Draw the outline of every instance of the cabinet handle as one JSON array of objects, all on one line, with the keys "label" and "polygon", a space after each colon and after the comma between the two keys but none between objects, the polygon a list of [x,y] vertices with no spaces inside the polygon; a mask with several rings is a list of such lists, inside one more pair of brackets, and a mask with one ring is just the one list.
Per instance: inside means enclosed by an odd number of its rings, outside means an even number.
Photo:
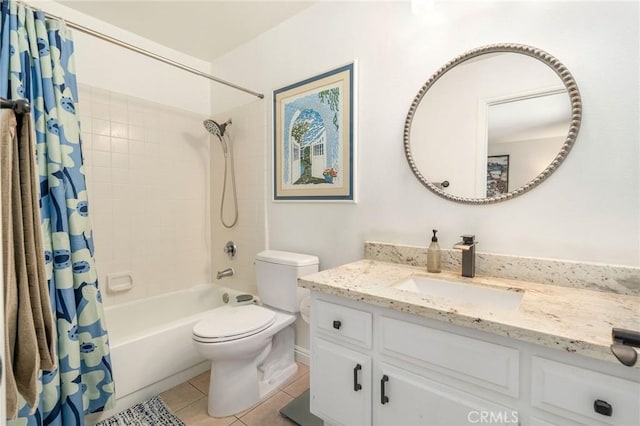
[{"label": "cabinet handle", "polygon": [[333,328],[337,330],[339,330],[341,326],[341,321],[337,320],[334,320],[333,323]]},{"label": "cabinet handle", "polygon": [[383,405],[389,402],[389,398],[385,395],[386,391],[385,386],[388,381],[389,381],[389,377],[387,375],[383,375],[380,384],[381,382],[381,404]]},{"label": "cabinet handle", "polygon": [[362,385],[358,383],[358,371],[362,370],[362,366],[360,364],[356,364],[356,365],[353,370],[353,375],[354,391],[358,391],[362,389]]},{"label": "cabinet handle", "polygon": [[599,399],[594,401],[594,410],[595,412],[605,416],[612,416],[612,406],[608,403],[606,401],[600,400]]}]

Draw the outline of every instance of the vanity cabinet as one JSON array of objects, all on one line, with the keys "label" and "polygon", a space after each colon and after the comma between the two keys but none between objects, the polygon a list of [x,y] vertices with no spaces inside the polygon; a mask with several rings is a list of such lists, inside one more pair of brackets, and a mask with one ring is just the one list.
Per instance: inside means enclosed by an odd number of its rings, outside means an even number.
[{"label": "vanity cabinet", "polygon": [[[458,425],[479,423],[493,413],[491,424],[509,424],[517,421],[517,412],[513,409],[462,390],[458,380],[458,389],[424,374],[417,374],[413,371],[422,364],[428,365],[474,383],[478,388],[483,387],[503,394],[518,395],[518,350],[432,329],[388,316],[376,316],[371,312],[345,305],[351,302],[335,300],[329,301],[314,296],[312,300],[311,397],[311,411],[329,424],[350,426],[369,425]],[[374,323],[378,329],[374,334]],[[366,309],[367,305],[357,306]]]},{"label": "vanity cabinet", "polygon": [[491,423],[497,425],[513,423],[517,423],[518,415],[516,411],[450,387],[446,385],[412,373],[408,370],[384,363],[379,363],[373,376],[379,382],[374,397],[374,425],[449,425],[453,426],[477,423],[481,422],[483,416],[488,419],[489,413],[494,413]]},{"label": "vanity cabinet", "polygon": [[316,318],[315,325],[318,337],[312,339],[312,363],[315,367],[311,371],[311,399],[314,413],[329,422],[339,425],[371,425],[371,415],[372,381],[371,377],[372,363],[370,352],[372,341],[372,313],[316,299],[312,308]]},{"label": "vanity cabinet", "polygon": [[312,292],[311,329],[311,411],[327,424],[351,426],[369,425],[386,426],[503,424],[508,425],[640,425],[640,370],[526,343],[516,340],[335,296]]},{"label": "vanity cabinet", "polygon": [[366,425],[371,423],[371,357],[335,344],[323,339],[316,339],[312,349],[314,366],[311,378],[312,386],[311,390],[314,410],[317,416],[336,424],[349,425]]}]

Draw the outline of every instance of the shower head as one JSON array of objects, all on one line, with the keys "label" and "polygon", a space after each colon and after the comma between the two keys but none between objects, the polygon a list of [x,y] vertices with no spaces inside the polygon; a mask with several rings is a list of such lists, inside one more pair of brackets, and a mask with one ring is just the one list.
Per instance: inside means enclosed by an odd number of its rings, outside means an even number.
[{"label": "shower head", "polygon": [[221,141],[224,135],[227,125],[231,124],[231,119],[230,119],[224,123],[219,124],[215,121],[211,119],[206,119],[203,123],[206,130],[211,134],[218,137]]}]

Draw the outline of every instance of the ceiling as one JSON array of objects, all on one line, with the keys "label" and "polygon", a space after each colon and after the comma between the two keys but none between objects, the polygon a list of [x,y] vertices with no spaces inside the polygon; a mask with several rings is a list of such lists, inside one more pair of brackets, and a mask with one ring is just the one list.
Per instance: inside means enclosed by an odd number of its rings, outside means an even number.
[{"label": "ceiling", "polygon": [[157,0],[135,1],[73,0],[57,0],[61,4],[181,52],[207,61],[211,61],[243,44],[305,9],[315,2],[307,0],[285,1],[220,1],[216,0],[200,1],[173,1]]}]

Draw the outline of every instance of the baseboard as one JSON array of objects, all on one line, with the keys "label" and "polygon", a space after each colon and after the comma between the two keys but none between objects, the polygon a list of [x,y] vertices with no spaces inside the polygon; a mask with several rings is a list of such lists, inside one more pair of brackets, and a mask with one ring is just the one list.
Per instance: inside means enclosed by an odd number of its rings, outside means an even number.
[{"label": "baseboard", "polygon": [[296,345],[295,348],[295,359],[298,363],[299,362],[308,366],[310,365],[310,351],[307,349]]}]

